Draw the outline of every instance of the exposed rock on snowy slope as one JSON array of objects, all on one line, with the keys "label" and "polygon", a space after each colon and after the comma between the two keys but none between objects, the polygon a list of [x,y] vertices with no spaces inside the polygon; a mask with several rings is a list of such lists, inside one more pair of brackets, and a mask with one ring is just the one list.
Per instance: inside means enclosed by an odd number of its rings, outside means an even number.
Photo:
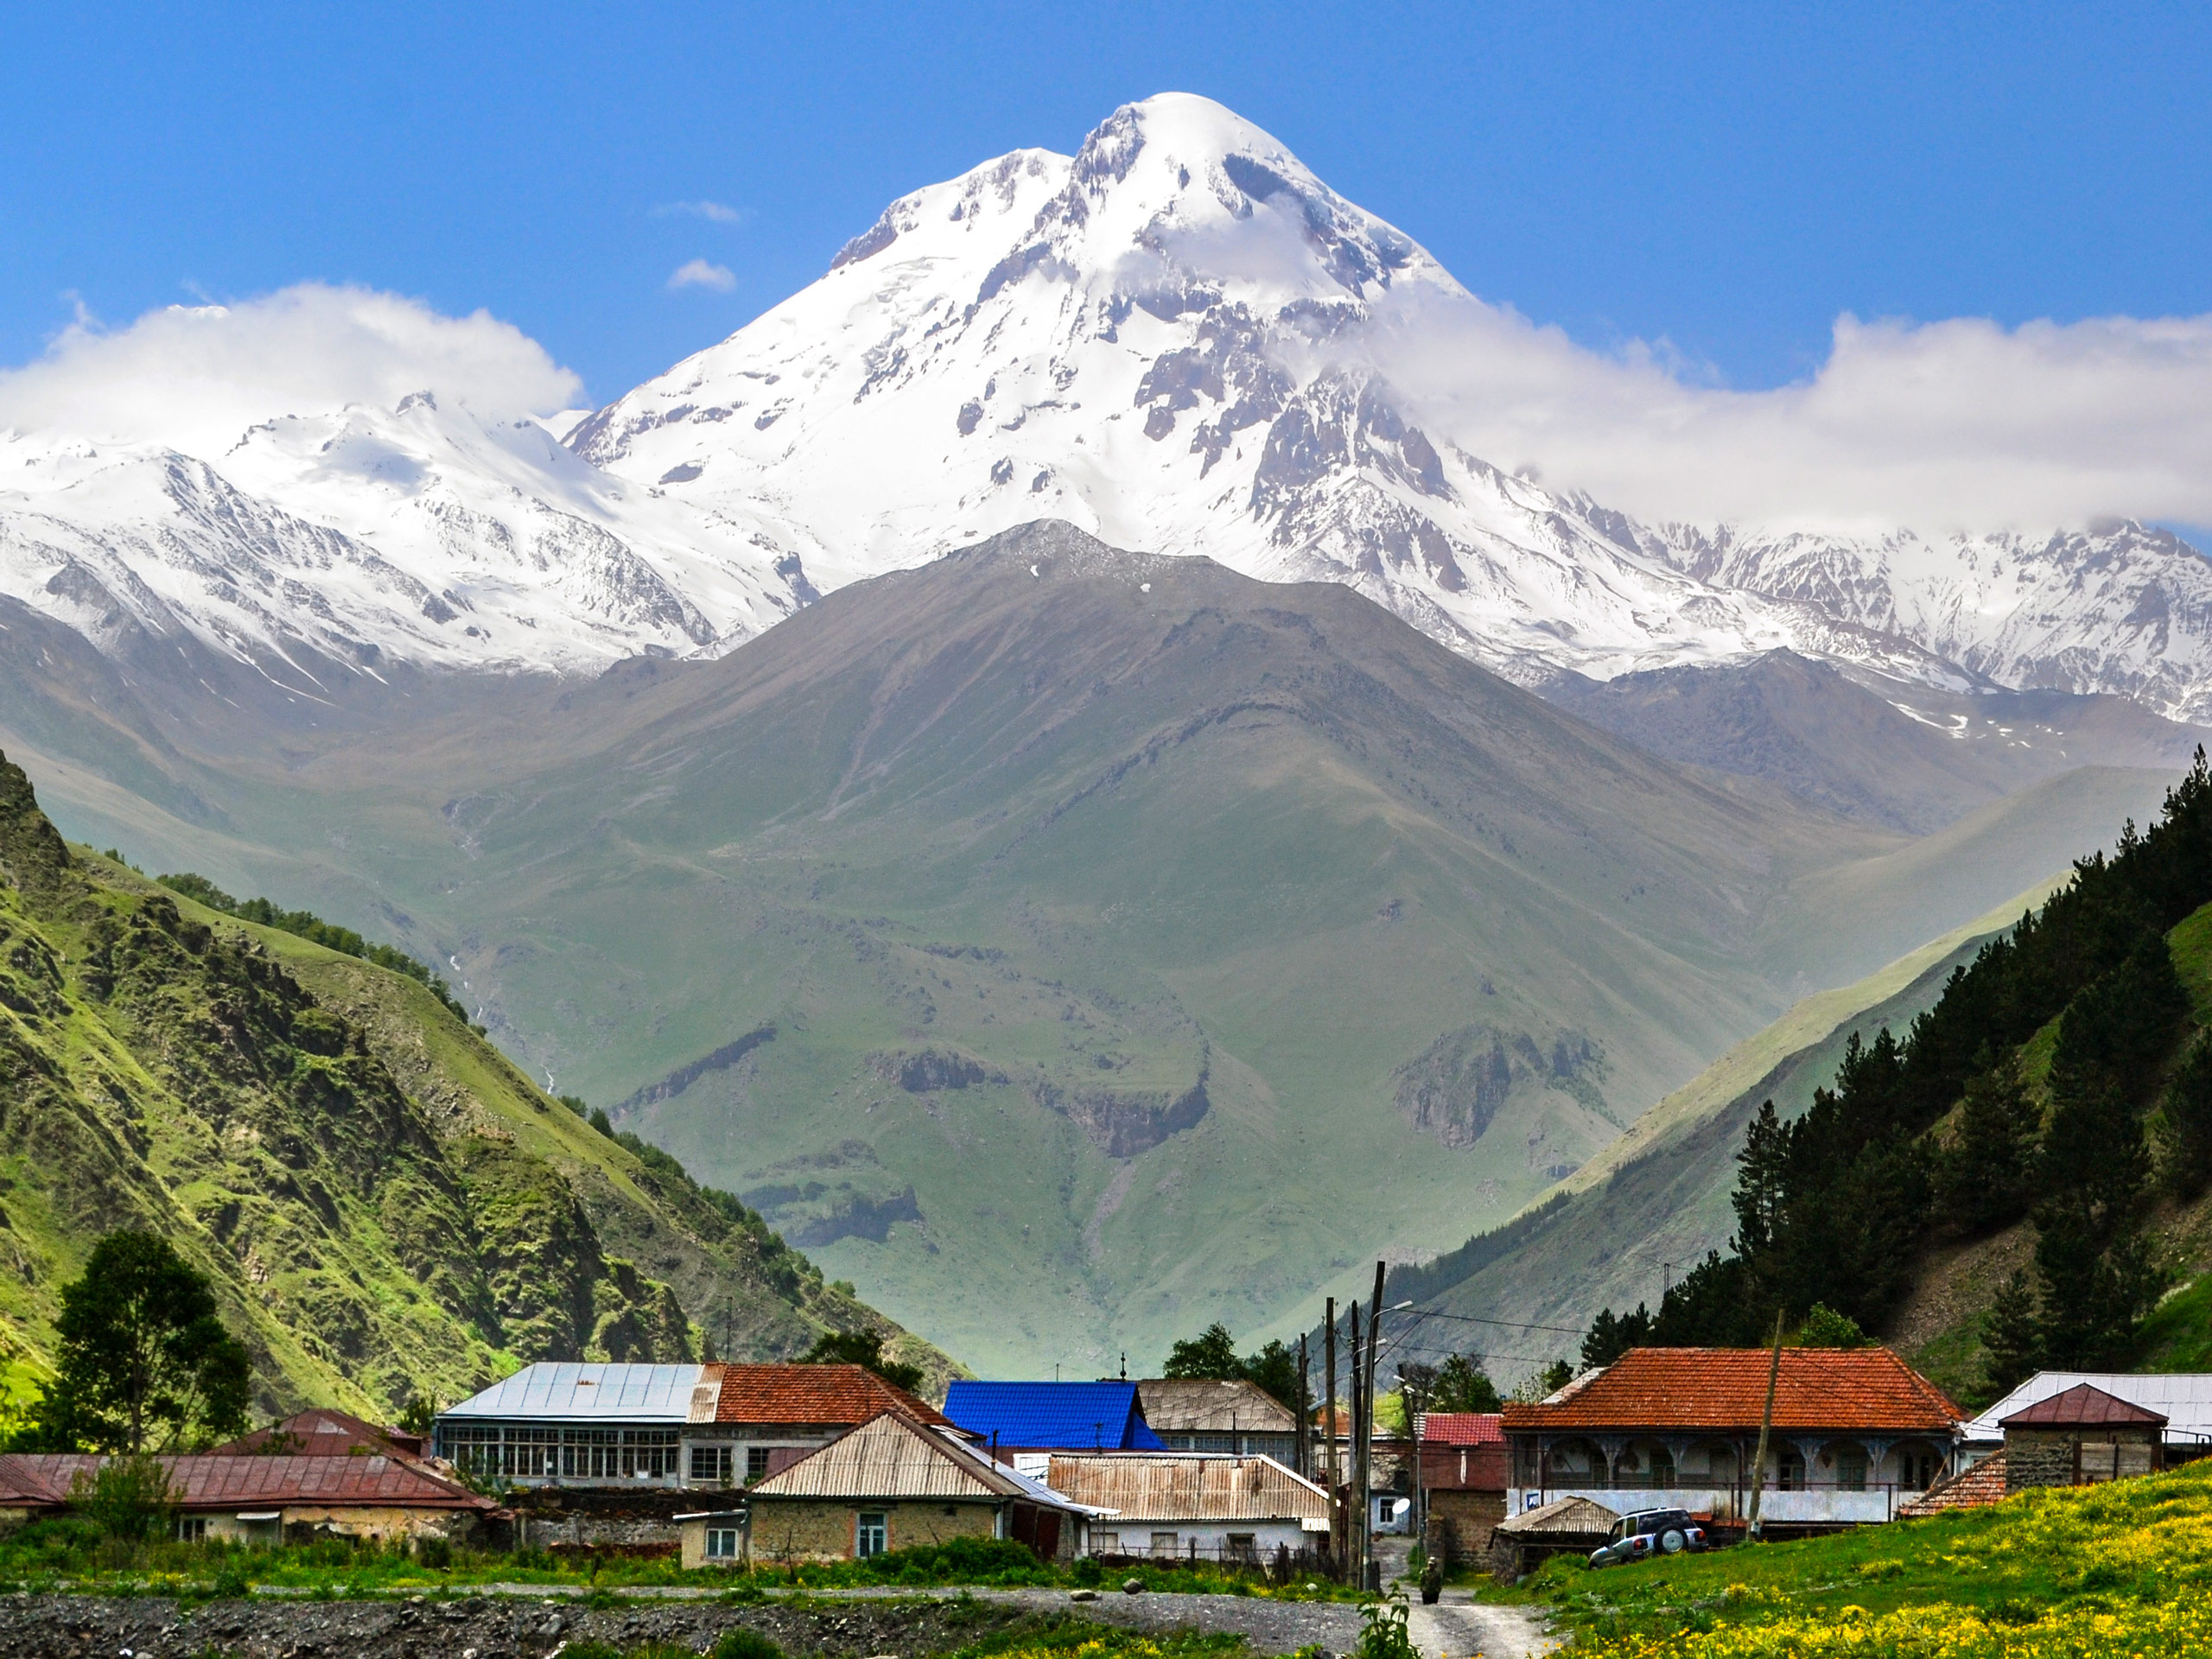
[{"label": "exposed rock on snowy slope", "polygon": [[837,581],[925,558],[1049,512],[1122,544],[1209,555],[1254,576],[1344,582],[1476,658],[1528,682],[1745,658],[1778,647],[1956,690],[1986,683],[2126,692],[2175,714],[2197,710],[2212,657],[2212,570],[2173,537],[2128,525],[2088,536],[1923,542],[1643,526],[1585,498],[1557,495],[1472,454],[1393,390],[1391,365],[1417,360],[1424,337],[1407,319],[1480,305],[1412,239],[1337,196],[1266,133],[1204,99],[1171,94],[1116,111],[1071,158],[1023,150],[898,200],[807,290],[582,423],[569,442],[594,464],[712,511],[764,510],[828,554],[808,568]]}]

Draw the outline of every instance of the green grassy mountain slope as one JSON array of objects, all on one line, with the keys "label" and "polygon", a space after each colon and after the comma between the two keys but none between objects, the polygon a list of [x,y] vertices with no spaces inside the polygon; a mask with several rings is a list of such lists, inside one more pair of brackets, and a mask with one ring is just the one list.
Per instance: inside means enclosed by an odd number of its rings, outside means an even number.
[{"label": "green grassy mountain slope", "polygon": [[[1929,846],[1839,820],[1761,782],[1687,773],[1484,673],[1342,588],[1251,583],[1198,559],[1152,559],[1041,524],[918,569],[840,591],[717,663],[632,662],[589,684],[488,686],[397,674],[383,693],[356,677],[298,707],[207,671],[276,735],[257,746],[189,685],[124,720],[128,685],[61,691],[33,675],[12,632],[0,654],[39,688],[70,828],[151,861],[283,897],[445,964],[476,1018],[547,1086],[584,1095],[749,1204],[878,1306],[993,1370],[1098,1367],[1220,1318],[1241,1332],[1313,1313],[1319,1289],[1376,1255],[1423,1257],[1504,1217],[1595,1154],[1643,1109],[1806,993],[1847,982],[2039,878],[2082,843],[2070,815],[2094,804],[2098,834],[2164,779],[2113,769],[2069,774],[2034,803],[1998,802]],[[130,780],[70,722],[101,720],[169,792]]]},{"label": "green grassy mountain slope", "polygon": [[314,1402],[380,1414],[419,1394],[452,1400],[533,1357],[696,1357],[703,1331],[746,1354],[788,1354],[830,1326],[895,1329],[831,1288],[754,1217],[717,1204],[663,1159],[639,1159],[540,1092],[417,982],[281,932],[238,924],[60,840],[21,769],[0,758],[0,1236],[15,1272],[0,1277],[0,1353],[16,1384],[41,1370],[57,1294],[100,1233],[124,1226],[161,1232],[215,1280],[229,1319],[253,1353],[258,1406],[273,1411]]}]

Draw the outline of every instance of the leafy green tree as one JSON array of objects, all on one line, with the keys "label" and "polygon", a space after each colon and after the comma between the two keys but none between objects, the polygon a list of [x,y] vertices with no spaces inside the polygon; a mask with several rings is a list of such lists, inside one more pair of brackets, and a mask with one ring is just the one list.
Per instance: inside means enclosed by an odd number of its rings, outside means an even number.
[{"label": "leafy green tree", "polygon": [[109,1234],[95,1245],[82,1276],[62,1289],[57,1320],[56,1376],[35,1406],[30,1427],[16,1438],[29,1449],[98,1451],[133,1454],[230,1438],[245,1430],[251,1373],[246,1349],[221,1323],[209,1281],[157,1235],[124,1231]]},{"label": "leafy green tree", "polygon": [[1973,1234],[1987,1233],[2022,1219],[2033,1202],[2042,1112],[2027,1089],[2015,1052],[1967,1083],[1955,1141],[1938,1160],[1936,1178],[1939,1201],[1944,1212]]},{"label": "leafy green tree", "polygon": [[1798,1332],[1798,1344],[1805,1348],[1849,1349],[1866,1346],[1867,1338],[1854,1319],[1816,1302],[1802,1320]]},{"label": "leafy green tree", "polygon": [[1296,1353],[1279,1339],[1272,1339],[1258,1351],[1242,1361],[1243,1376],[1294,1414],[1299,1409],[1300,1376]]},{"label": "leafy green tree", "polygon": [[136,1542],[154,1542],[167,1535],[178,1498],[163,1464],[152,1455],[142,1452],[106,1459],[96,1470],[81,1471],[72,1481],[69,1497],[73,1507],[99,1525],[105,1535]]},{"label": "leafy green tree", "polygon": [[846,1363],[860,1365],[895,1386],[910,1393],[918,1392],[925,1379],[921,1367],[887,1357],[883,1352],[883,1338],[874,1332],[862,1331],[824,1333],[798,1362],[803,1363]]},{"label": "leafy green tree", "polygon": [[1179,1341],[1172,1346],[1161,1374],[1168,1379],[1241,1380],[1246,1376],[1243,1363],[1236,1352],[1234,1338],[1226,1326],[1216,1321],[1195,1338]]},{"label": "leafy green tree", "polygon": [[1487,1373],[1480,1355],[1457,1352],[1446,1357],[1438,1368],[1430,1409],[1441,1413],[1496,1413],[1502,1408],[1501,1395]]},{"label": "leafy green tree", "polygon": [[1986,1321],[1984,1333],[1984,1388],[1993,1397],[2003,1395],[2043,1367],[2041,1335],[2034,1294],[2027,1271],[2017,1268],[1996,1296]]},{"label": "leafy green tree", "polygon": [[2158,1121],[2158,1163],[2164,1184],[2179,1198],[2196,1198],[2212,1180],[2212,1033],[2199,1036],[2185,1052],[2165,1090]]}]

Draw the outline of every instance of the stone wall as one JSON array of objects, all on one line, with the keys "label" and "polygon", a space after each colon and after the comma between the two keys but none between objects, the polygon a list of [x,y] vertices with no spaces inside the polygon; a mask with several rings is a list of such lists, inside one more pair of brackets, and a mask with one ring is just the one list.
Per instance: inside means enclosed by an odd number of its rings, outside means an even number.
[{"label": "stone wall", "polygon": [[1427,1497],[1432,1523],[1440,1523],[1444,1535],[1447,1562],[1462,1563],[1479,1560],[1487,1548],[1491,1532],[1507,1516],[1504,1491],[1447,1488],[1429,1491]]},{"label": "stone wall", "polygon": [[947,1542],[957,1537],[993,1538],[997,1533],[997,1503],[908,1502],[865,1505],[842,1500],[753,1498],[751,1546],[756,1563],[849,1559],[854,1554],[858,1515],[864,1510],[887,1514],[888,1550]]},{"label": "stone wall", "polygon": [[2005,1446],[2006,1491],[2008,1495],[2032,1487],[2090,1483],[2146,1475],[2158,1467],[2160,1434],[2155,1428],[2103,1426],[2093,1428],[2012,1429],[2006,1432]]}]

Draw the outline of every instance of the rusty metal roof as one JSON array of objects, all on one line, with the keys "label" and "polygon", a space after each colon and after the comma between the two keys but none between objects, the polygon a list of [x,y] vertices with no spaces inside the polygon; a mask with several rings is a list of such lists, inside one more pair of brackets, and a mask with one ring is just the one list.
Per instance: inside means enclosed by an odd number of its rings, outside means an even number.
[{"label": "rusty metal roof", "polygon": [[[181,1509],[190,1511],[315,1505],[491,1510],[492,1502],[410,1460],[390,1456],[243,1455],[194,1454],[162,1458]],[[73,1483],[96,1471],[105,1459],[88,1454],[12,1454],[0,1458],[0,1504],[60,1505],[68,1503]]]},{"label": "rusty metal roof", "polygon": [[753,1501],[799,1498],[850,1500],[932,1499],[995,1502],[1015,1497],[1037,1498],[1033,1484],[1019,1480],[944,1433],[919,1425],[903,1411],[887,1410],[749,1489]]},{"label": "rusty metal roof", "polygon": [[1166,1452],[1163,1453],[1055,1453],[1050,1460],[1045,1481],[1053,1490],[1082,1504],[1109,1510],[1126,1521],[1177,1520],[1243,1521],[1326,1519],[1329,1502],[1320,1488],[1269,1458]]},{"label": "rusty metal roof", "polygon": [[1619,1517],[1615,1512],[1586,1497],[1567,1496],[1500,1522],[1497,1529],[1516,1536],[1557,1535],[1577,1536],[1607,1534]]},{"label": "rusty metal roof", "polygon": [[2014,1427],[2121,1426],[2164,1428],[2170,1420],[2164,1414],[2119,1397],[2090,1383],[2078,1383],[2003,1418],[1999,1425],[2007,1430]]},{"label": "rusty metal roof", "polygon": [[1145,1420],[1156,1432],[1295,1433],[1297,1416],[1253,1382],[1244,1380],[1185,1379],[1147,1379],[1136,1383]]}]

